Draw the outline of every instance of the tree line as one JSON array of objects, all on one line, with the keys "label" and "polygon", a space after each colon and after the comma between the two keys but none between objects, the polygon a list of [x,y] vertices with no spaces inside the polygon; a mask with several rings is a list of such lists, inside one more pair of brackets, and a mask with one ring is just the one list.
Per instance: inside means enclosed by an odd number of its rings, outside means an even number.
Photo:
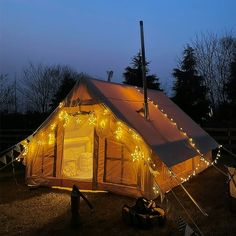
[{"label": "tree line", "polygon": [[[177,65],[172,72],[174,78],[172,87],[173,95],[171,99],[181,107],[190,117],[200,124],[213,121],[221,121],[234,122],[236,113],[236,38],[231,34],[226,34],[222,37],[209,33],[199,35],[190,43],[184,47],[182,56]],[[54,66],[37,65],[29,64],[23,73],[23,77],[17,87],[15,83],[10,83],[10,78],[6,75],[0,75],[0,113],[6,113],[12,111],[16,111],[17,107],[16,94],[21,95],[25,105],[24,109],[29,112],[46,113],[51,112],[68,93],[83,74],[79,73],[67,66],[58,65]],[[130,65],[125,68],[123,74],[123,83],[136,86],[142,87],[142,58],[139,51],[132,59]],[[160,80],[157,75],[151,74],[149,68],[150,62],[146,60],[146,70],[147,86],[149,89],[162,90]]]}]

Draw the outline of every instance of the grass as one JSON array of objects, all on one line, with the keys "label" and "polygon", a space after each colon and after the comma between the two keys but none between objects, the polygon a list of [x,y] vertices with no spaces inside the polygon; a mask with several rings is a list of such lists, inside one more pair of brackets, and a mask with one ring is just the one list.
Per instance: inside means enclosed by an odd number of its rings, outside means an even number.
[{"label": "grass", "polygon": [[[29,190],[24,184],[24,176],[20,173],[17,177],[17,185],[12,177],[0,177],[0,235],[88,235],[120,235],[124,236],[129,235],[150,235],[180,235],[173,220],[178,216],[182,216],[194,229],[194,226],[176,200],[171,192],[165,196],[169,203],[162,205],[170,210],[167,217],[167,224],[163,227],[156,225],[150,229],[144,230],[132,227],[127,225],[122,221],[121,212],[123,204],[132,205],[135,203],[135,199],[116,195],[109,193],[86,193],[87,197],[94,207],[94,212],[91,211],[82,199],[80,210],[81,220],[81,225],[76,229],[70,229],[70,222],[71,215],[70,208],[70,191],[47,188],[40,188]],[[208,214],[208,216],[203,216],[180,187],[175,188],[174,192],[183,204],[199,227],[204,235],[236,235],[236,213],[230,212],[229,199],[227,189],[226,178],[212,167],[192,179],[184,185],[196,200]]]}]

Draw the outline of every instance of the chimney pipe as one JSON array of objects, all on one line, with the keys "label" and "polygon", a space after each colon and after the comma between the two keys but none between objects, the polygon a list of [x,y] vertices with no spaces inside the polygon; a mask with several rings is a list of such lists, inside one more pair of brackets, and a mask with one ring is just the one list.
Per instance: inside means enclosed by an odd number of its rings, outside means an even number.
[{"label": "chimney pipe", "polygon": [[141,43],[141,50],[142,66],[142,70],[143,86],[144,102],[144,117],[147,119],[149,119],[148,102],[147,99],[147,89],[146,72],[146,68],[145,61],[146,63],[145,57],[145,53],[144,38],[143,21],[140,21],[140,27]]},{"label": "chimney pipe", "polygon": [[111,79],[113,75],[113,71],[111,70],[112,71],[107,71],[108,78],[107,79],[108,82],[111,82]]}]

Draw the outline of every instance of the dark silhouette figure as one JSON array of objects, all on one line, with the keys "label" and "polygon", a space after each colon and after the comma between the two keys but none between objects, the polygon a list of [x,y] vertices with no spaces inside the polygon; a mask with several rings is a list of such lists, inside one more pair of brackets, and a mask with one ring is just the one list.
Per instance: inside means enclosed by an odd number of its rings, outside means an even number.
[{"label": "dark silhouette figure", "polygon": [[83,199],[92,211],[93,211],[94,208],[93,207],[86,197],[80,192],[78,187],[75,185],[74,184],[72,189],[71,196],[71,228],[76,228],[80,225],[81,225],[80,208],[80,197],[84,198]]},{"label": "dark silhouette figure", "polygon": [[77,228],[80,223],[80,214],[79,210],[80,206],[80,197],[78,188],[74,185],[73,184],[73,188],[71,194],[71,228]]}]

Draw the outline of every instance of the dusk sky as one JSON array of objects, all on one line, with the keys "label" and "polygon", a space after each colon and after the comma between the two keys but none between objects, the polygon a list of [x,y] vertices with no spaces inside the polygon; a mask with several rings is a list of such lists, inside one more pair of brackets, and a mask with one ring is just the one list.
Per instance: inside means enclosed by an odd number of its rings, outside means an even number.
[{"label": "dusk sky", "polygon": [[29,0],[0,0],[0,73],[5,73],[12,77],[20,77],[24,68],[31,62],[35,64],[41,63],[47,65],[61,64],[70,66],[79,72],[83,72],[100,79],[107,79],[107,70],[114,70],[113,81],[119,82],[123,80],[122,75],[124,68],[130,64],[132,57],[140,50],[140,42],[139,21],[143,19],[145,37],[146,57],[151,62],[150,66],[151,72],[159,77],[164,88],[170,84],[172,79],[171,73],[181,57],[184,46],[195,38],[196,34],[210,32],[220,35],[230,31],[235,35],[236,31],[236,0],[126,0]]}]

